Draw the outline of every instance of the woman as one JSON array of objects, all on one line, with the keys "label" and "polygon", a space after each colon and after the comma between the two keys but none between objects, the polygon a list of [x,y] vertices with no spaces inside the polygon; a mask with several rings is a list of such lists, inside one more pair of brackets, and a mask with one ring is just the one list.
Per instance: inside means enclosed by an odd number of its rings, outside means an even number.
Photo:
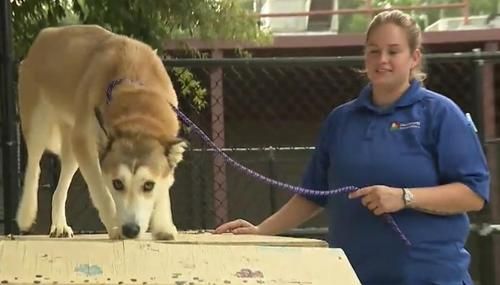
[{"label": "woman", "polygon": [[[215,233],[255,234],[274,235],[299,225],[326,208],[329,219],[329,246],[343,248],[363,285],[419,284],[459,285],[472,283],[468,270],[470,255],[464,248],[468,233],[469,223],[466,212],[481,210],[489,197],[489,174],[485,158],[475,132],[463,113],[450,99],[424,88],[421,83],[423,76],[419,69],[421,58],[421,33],[417,24],[406,14],[396,10],[380,12],[372,21],[367,31],[364,56],[366,73],[370,83],[362,90],[357,99],[335,108],[328,116],[322,127],[316,149],[303,179],[303,187],[315,189],[331,189],[352,185],[360,189],[349,194],[325,197],[296,195],[277,212],[257,226],[240,219],[218,226]],[[395,232],[378,216],[390,212],[412,245],[407,246]]]}]

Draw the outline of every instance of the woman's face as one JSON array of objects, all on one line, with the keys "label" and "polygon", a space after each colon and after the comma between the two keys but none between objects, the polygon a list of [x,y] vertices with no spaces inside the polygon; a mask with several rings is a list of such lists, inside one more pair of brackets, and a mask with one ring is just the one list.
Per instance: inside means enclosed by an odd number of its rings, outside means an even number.
[{"label": "woman's face", "polygon": [[411,70],[417,65],[420,59],[420,52],[418,49],[412,52],[410,49],[407,36],[404,29],[392,23],[387,23],[380,26],[371,31],[366,44],[365,51],[365,67],[367,71],[367,75],[374,87],[393,88],[409,83]]}]

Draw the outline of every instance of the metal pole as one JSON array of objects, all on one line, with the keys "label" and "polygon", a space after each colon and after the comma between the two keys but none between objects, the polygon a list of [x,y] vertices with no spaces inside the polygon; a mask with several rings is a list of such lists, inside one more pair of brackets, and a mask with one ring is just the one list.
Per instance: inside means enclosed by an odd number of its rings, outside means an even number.
[{"label": "metal pole", "polygon": [[[486,139],[484,129],[484,120],[483,116],[484,112],[483,105],[483,69],[484,61],[483,59],[473,60],[474,74],[475,94],[474,98],[475,110],[476,116],[475,117],[476,125],[478,129],[478,136],[483,146]],[[476,51],[479,52],[481,51]]]},{"label": "metal pole", "polygon": [[17,234],[18,232],[14,218],[18,202],[18,196],[20,192],[20,172],[19,149],[19,139],[16,102],[13,88],[14,84],[13,80],[14,60],[12,45],[11,16],[11,4],[9,0],[4,0],[0,5],[0,79],[1,110],[2,120],[2,139],[3,177],[4,219],[5,225],[4,232],[7,233]]}]

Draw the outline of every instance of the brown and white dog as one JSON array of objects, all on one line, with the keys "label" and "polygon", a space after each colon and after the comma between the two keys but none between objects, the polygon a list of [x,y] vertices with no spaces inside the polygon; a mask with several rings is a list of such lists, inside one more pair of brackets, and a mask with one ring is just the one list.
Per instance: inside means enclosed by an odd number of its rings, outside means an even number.
[{"label": "brown and white dog", "polygon": [[150,227],[155,239],[174,239],[177,231],[172,218],[169,190],[174,181],[174,169],[182,159],[186,144],[178,135],[180,124],[170,104],[177,107],[178,101],[170,79],[160,58],[148,45],[125,36],[114,34],[96,25],[76,25],[72,26],[46,28],[39,33],[19,69],[18,91],[22,130],[26,143],[28,155],[23,192],[16,219],[21,231],[28,231],[36,218],[38,181],[40,172],[39,163],[43,153],[48,150],[58,155],[61,162],[61,171],[57,187],[52,200],[52,224],[49,236],[58,237],[72,236],[73,232],[66,222],[65,205],[69,186],[75,172],[79,168],[87,184],[91,198],[108,233],[110,238],[136,238]]}]

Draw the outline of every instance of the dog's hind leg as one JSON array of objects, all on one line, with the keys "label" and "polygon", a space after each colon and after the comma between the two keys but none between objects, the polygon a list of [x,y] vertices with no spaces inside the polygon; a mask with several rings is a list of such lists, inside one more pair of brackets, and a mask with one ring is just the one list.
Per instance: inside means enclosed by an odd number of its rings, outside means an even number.
[{"label": "dog's hind leg", "polygon": [[73,177],[78,167],[76,159],[73,153],[71,141],[71,130],[69,126],[61,127],[62,139],[61,152],[60,154],[61,170],[57,187],[52,198],[52,224],[50,230],[50,237],[72,237],[73,233],[72,229],[67,223],[65,207],[66,206],[67,194]]},{"label": "dog's hind leg", "polygon": [[[27,110],[23,110],[23,101],[21,96],[20,101],[20,109],[26,115],[21,117],[23,128],[23,132],[27,150],[27,162],[24,179],[22,195],[16,216],[17,223],[21,232],[28,232],[36,218],[37,211],[38,187],[40,171],[40,167],[39,163],[46,148],[48,148],[53,139],[57,140],[57,138],[51,137],[53,134],[54,127],[51,123],[50,114],[48,105],[41,100],[34,106],[25,106],[31,108],[28,115]],[[20,88],[20,96],[25,91]]]},{"label": "dog's hind leg", "polygon": [[29,232],[30,229],[36,218],[37,211],[38,187],[40,171],[39,163],[44,151],[43,139],[35,138],[32,139],[26,138],[27,156],[27,162],[23,186],[23,190],[16,216],[17,223],[21,232]]}]

